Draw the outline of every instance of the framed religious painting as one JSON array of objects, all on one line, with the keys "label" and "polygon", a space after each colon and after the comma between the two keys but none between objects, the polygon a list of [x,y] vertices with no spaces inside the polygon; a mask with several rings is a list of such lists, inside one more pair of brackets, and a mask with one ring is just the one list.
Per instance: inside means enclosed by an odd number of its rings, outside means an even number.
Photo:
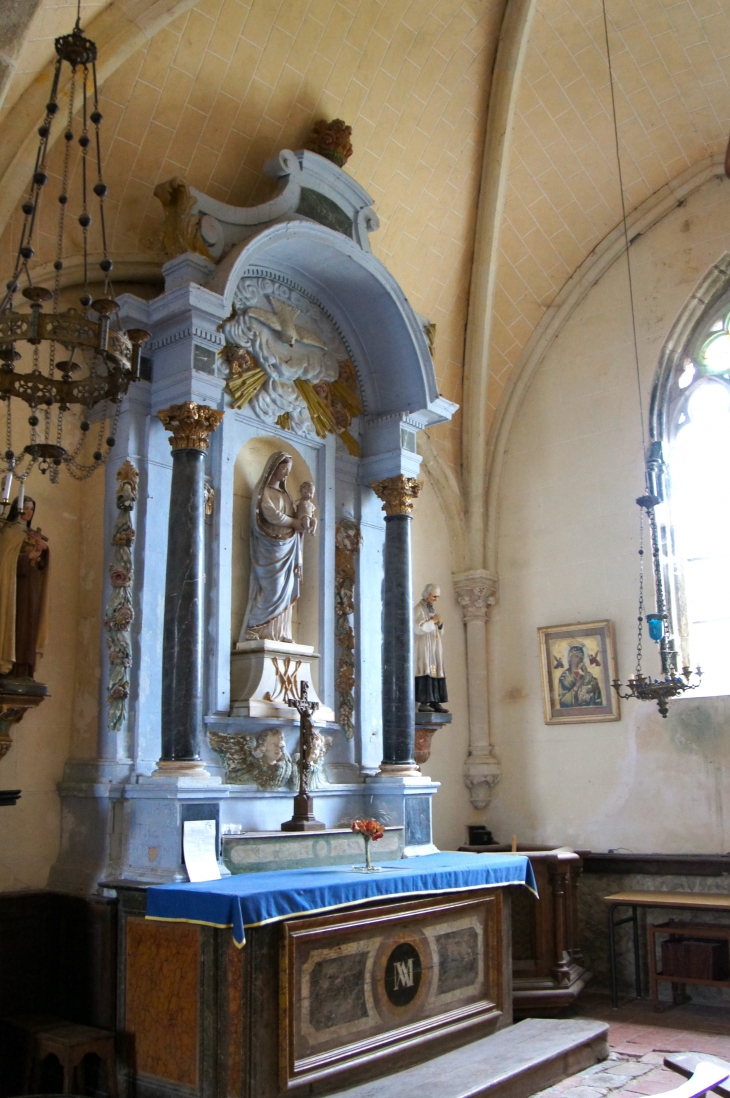
[{"label": "framed religious painting", "polygon": [[554,725],[615,721],[620,719],[619,697],[611,684],[616,677],[615,650],[612,624],[609,620],[538,628],[545,722]]}]

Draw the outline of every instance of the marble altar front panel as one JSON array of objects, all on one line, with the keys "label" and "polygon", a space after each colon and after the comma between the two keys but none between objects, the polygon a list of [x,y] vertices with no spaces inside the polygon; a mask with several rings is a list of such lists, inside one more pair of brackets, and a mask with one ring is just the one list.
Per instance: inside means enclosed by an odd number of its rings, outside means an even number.
[{"label": "marble altar front panel", "polygon": [[395,1052],[415,1041],[481,1024],[496,1027],[503,1003],[502,972],[501,891],[491,890],[456,899],[452,896],[372,908],[366,910],[291,921],[282,926],[280,977],[280,1085],[282,1090],[311,1083],[386,1052]]}]

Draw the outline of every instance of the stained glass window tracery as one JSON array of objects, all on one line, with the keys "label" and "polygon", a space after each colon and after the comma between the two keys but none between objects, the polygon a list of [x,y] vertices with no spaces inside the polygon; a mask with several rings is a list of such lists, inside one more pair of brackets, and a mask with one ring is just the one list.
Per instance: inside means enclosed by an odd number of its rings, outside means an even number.
[{"label": "stained glass window tracery", "polygon": [[675,373],[665,452],[669,475],[668,517],[672,528],[674,555],[682,596],[680,608],[685,642],[692,665],[700,664],[704,673],[699,695],[730,694],[730,311],[726,311],[705,328],[695,342],[695,350]]}]

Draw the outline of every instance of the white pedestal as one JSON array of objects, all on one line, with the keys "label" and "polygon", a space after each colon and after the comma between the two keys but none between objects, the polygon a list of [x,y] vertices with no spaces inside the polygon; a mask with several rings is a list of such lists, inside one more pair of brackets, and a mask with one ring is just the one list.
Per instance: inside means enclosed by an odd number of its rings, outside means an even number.
[{"label": "white pedestal", "polygon": [[308,682],[308,698],[320,704],[313,716],[313,723],[333,722],[335,718],[333,711],[319,701],[313,682],[311,667],[320,658],[312,646],[268,640],[255,640],[237,643],[231,655],[231,716],[284,719],[299,721],[297,710],[287,705],[287,699],[300,695],[300,682]]}]

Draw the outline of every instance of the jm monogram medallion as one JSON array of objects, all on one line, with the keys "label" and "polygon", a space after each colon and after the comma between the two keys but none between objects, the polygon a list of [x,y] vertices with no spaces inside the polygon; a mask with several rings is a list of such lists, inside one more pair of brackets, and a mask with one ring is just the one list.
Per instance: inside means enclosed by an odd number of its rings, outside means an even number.
[{"label": "jm monogram medallion", "polygon": [[397,1007],[403,1007],[409,1005],[417,995],[422,980],[422,965],[421,956],[415,945],[410,942],[403,942],[395,947],[390,954],[386,962],[384,976],[384,990],[390,1003]]}]

